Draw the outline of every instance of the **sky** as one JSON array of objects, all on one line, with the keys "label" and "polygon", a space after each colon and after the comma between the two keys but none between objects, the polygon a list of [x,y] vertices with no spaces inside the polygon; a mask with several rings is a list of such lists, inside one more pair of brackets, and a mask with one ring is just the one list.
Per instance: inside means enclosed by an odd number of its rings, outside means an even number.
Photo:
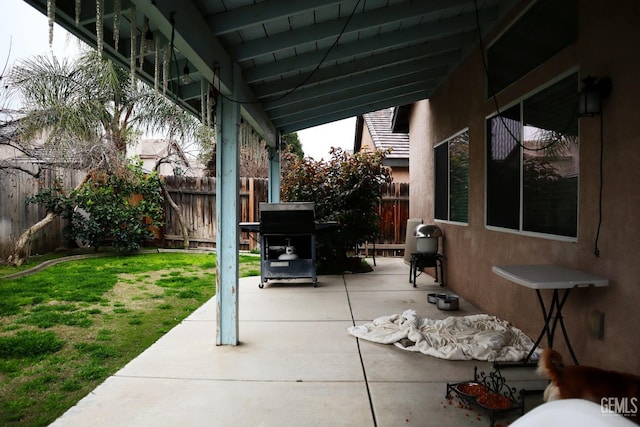
[{"label": "sky", "polygon": [[340,147],[346,150],[353,150],[355,137],[356,118],[354,117],[306,129],[297,132],[306,156],[311,157],[318,161],[322,159],[329,160],[330,158],[329,152],[332,147]]},{"label": "sky", "polygon": [[[77,54],[78,48],[74,38],[70,38],[65,30],[56,24],[54,28],[53,47],[49,47],[49,37],[47,17],[36,10],[22,0],[0,0],[2,4],[2,14],[0,14],[0,73],[4,68],[8,59],[8,66],[3,74],[7,73],[12,63],[20,59],[25,59],[40,54],[53,53],[58,57]],[[298,131],[298,135],[306,156],[311,157],[318,161],[322,159],[326,160],[330,158],[329,151],[331,147],[340,147],[346,150],[353,150],[356,119],[350,118]]]},{"label": "sky", "polygon": [[[51,52],[49,45],[49,35],[47,17],[22,0],[2,0],[3,12],[0,16],[0,64],[3,69],[8,58],[11,64],[17,59],[22,59]],[[70,39],[63,28],[54,24],[53,51],[58,56],[73,55],[79,51],[74,38]]]}]

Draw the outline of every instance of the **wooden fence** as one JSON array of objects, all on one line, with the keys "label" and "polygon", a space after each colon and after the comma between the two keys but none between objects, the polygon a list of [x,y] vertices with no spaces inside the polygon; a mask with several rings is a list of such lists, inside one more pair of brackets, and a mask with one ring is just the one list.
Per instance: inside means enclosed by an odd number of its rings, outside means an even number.
[{"label": "wooden fence", "polygon": [[[13,171],[0,170],[0,256],[3,260],[10,254],[16,241],[26,229],[46,216],[45,209],[39,205],[27,202],[28,198],[47,188],[52,188],[59,179],[62,183],[63,188],[74,188],[84,177],[86,172],[70,169],[59,168],[52,170],[44,170],[40,178],[35,178],[25,173]],[[63,233],[65,222],[57,217],[33,237],[29,250],[33,254],[50,252],[60,247],[66,246],[67,242]],[[35,166],[28,162],[19,165],[23,168],[35,171]]]},{"label": "wooden fence", "polygon": [[[84,177],[84,172],[64,169],[45,173],[40,179],[34,179],[23,173],[11,174],[3,172],[0,177],[0,255],[4,258],[9,254],[13,244],[24,230],[45,216],[44,208],[26,202],[27,197],[54,185],[55,179],[61,179],[65,188],[72,188]],[[167,176],[165,180],[170,195],[180,209],[187,226],[191,247],[215,247],[216,237],[216,178],[200,177],[181,177]],[[404,243],[409,203],[409,184],[395,184],[387,185],[383,192],[383,201],[379,208],[381,219],[381,236],[376,242],[376,251],[388,253],[391,249],[395,255]],[[240,221],[259,221],[259,203],[268,200],[268,183],[266,179],[242,178],[240,184]],[[44,253],[62,247],[67,243],[63,234],[64,222],[58,218],[34,237],[31,247],[32,253]],[[165,226],[159,233],[156,245],[163,247],[182,247],[182,237],[178,220],[170,205],[165,203]],[[256,248],[255,237],[243,232],[240,238],[240,248],[246,250]]]},{"label": "wooden fence", "polygon": [[[215,178],[166,177],[166,182],[169,193],[181,210],[183,217],[188,225],[188,232],[191,247],[215,247],[216,231],[215,208]],[[381,219],[381,237],[375,242],[377,251],[387,253],[392,250],[394,254],[402,250],[406,234],[406,226],[409,209],[409,183],[392,183],[383,188],[383,200],[379,208]],[[240,184],[240,222],[259,222],[259,203],[268,200],[268,183],[266,179],[242,178]],[[160,236],[165,240],[159,243],[166,247],[182,247],[182,239],[179,224],[173,210],[168,203],[165,207],[165,224],[164,233]],[[256,247],[255,237],[247,233],[241,233],[240,244],[241,249],[252,249]]]},{"label": "wooden fence", "polygon": [[409,183],[393,183],[383,187],[382,202],[378,210],[381,220],[381,238],[375,243],[380,244],[396,244],[405,243],[407,220],[409,217]]},{"label": "wooden fence", "polygon": [[376,240],[375,245],[376,251],[385,255],[402,255],[404,252],[404,244],[406,236],[407,221],[409,217],[409,183],[392,183],[385,186],[382,193],[382,202],[379,206],[378,212],[380,216],[380,237]]},{"label": "wooden fence", "polygon": [[[207,177],[181,177],[167,176],[165,180],[168,191],[171,197],[181,210],[182,215],[188,228],[188,233],[191,247],[215,247],[216,235],[216,179]],[[268,193],[268,183],[266,179],[246,178],[240,178],[240,221],[245,222],[258,221],[259,213],[259,202],[267,201]],[[160,238],[163,239],[162,245],[166,247],[182,247],[182,237],[178,220],[171,206],[167,203],[165,207],[165,226]],[[253,249],[255,243],[247,233],[242,233],[240,241],[241,249]]]}]

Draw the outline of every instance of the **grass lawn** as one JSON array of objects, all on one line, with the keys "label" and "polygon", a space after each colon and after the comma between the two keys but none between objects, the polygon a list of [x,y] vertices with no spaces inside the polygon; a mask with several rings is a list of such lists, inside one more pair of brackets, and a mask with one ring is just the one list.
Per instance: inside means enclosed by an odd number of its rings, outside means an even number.
[{"label": "grass lawn", "polygon": [[[32,275],[10,280],[0,280],[0,426],[45,426],[53,421],[107,378],[135,357],[215,294],[215,254],[155,253],[129,256],[112,256],[73,261],[55,265]],[[240,255],[240,276],[260,275],[260,257]]]}]

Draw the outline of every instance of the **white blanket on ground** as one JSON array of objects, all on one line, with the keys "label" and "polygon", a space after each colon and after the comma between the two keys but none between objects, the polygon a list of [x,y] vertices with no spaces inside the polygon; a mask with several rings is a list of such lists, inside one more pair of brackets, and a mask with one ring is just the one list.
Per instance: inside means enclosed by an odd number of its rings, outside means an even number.
[{"label": "white blanket on ground", "polygon": [[442,320],[438,320],[418,317],[415,310],[407,310],[403,313],[380,317],[367,324],[348,328],[348,333],[356,337],[383,344],[392,344],[409,351],[416,351],[439,358],[452,360],[519,361],[524,359],[534,345],[533,341],[520,330],[512,326],[508,322],[486,314],[480,314],[461,317],[449,317]]}]

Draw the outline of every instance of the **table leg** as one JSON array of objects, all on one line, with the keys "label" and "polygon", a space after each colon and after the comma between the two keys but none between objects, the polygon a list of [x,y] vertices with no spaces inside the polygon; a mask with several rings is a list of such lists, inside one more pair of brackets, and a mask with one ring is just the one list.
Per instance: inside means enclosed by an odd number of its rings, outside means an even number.
[{"label": "table leg", "polygon": [[536,294],[538,297],[538,302],[542,311],[542,317],[544,320],[544,325],[535,343],[531,349],[525,360],[525,363],[528,362],[531,357],[538,347],[542,341],[542,338],[547,334],[547,344],[549,341],[549,337],[551,336],[549,328],[549,324],[551,321],[551,317],[553,310],[553,300],[551,303],[551,307],[549,307],[549,312],[547,315],[547,310],[544,304],[544,300],[542,298],[542,294],[539,289],[536,289]]},{"label": "table leg", "polygon": [[[557,289],[554,289],[552,299],[549,310],[548,314],[548,318],[546,319],[547,341],[548,348],[553,348],[553,343],[555,334],[555,330],[558,322],[559,308],[559,294]],[[552,317],[554,321],[553,326],[549,327]],[[553,315],[555,311],[555,316]]]},{"label": "table leg", "polygon": [[552,338],[555,333],[556,326],[559,323],[568,349],[573,360],[575,365],[579,364],[576,356],[570,342],[563,319],[562,313],[562,309],[568,297],[568,295],[571,289],[566,289],[564,294],[561,300],[559,299],[557,300],[556,309],[556,315],[553,326],[552,331]]},{"label": "table leg", "polygon": [[[559,322],[565,341],[575,365],[579,364],[572,347],[563,321],[562,308],[567,300],[570,289],[566,289],[564,294],[560,297],[557,289],[554,289],[551,303],[548,312],[544,303],[540,290],[536,289],[536,291],[544,319],[544,326],[534,345],[524,361],[528,362],[535,350],[540,344],[544,336],[547,335],[547,340],[548,348],[553,348],[554,337],[556,328]],[[553,325],[550,324],[553,318]]]}]

